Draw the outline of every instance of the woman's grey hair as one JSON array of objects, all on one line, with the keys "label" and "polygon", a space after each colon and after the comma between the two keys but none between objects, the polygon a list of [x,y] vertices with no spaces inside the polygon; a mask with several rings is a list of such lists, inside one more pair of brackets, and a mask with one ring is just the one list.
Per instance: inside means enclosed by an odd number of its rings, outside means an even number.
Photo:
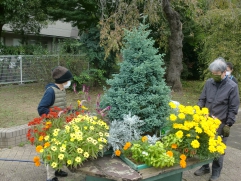
[{"label": "woman's grey hair", "polygon": [[209,66],[209,70],[212,72],[216,72],[220,71],[222,72],[226,71],[227,67],[227,65],[224,58],[220,57],[219,57],[213,61]]}]

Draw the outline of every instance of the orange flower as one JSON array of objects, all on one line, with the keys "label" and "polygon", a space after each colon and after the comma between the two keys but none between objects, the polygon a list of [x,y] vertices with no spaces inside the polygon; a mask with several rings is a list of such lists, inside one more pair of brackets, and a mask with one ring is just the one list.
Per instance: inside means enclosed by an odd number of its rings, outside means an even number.
[{"label": "orange flower", "polygon": [[47,155],[46,158],[47,160],[51,160],[51,156],[49,155]]},{"label": "orange flower", "polygon": [[44,144],[44,148],[46,148],[50,146],[50,144],[51,143],[47,142]]},{"label": "orange flower", "polygon": [[172,151],[168,151],[165,153],[171,157],[173,157],[173,152]]},{"label": "orange flower", "polygon": [[132,145],[130,144],[132,143],[128,142],[124,145],[124,148],[122,149],[126,150]]},{"label": "orange flower", "polygon": [[186,159],[186,155],[182,154],[180,155],[180,159],[185,161]]},{"label": "orange flower", "polygon": [[41,149],[42,151],[43,147],[40,145],[39,144],[36,148],[36,152],[38,152],[39,153]]},{"label": "orange flower", "polygon": [[126,150],[130,147],[127,147],[126,145],[122,148],[125,150]]},{"label": "orange flower", "polygon": [[173,144],[172,143],[171,148],[176,149],[178,147],[177,144]]},{"label": "orange flower", "polygon": [[144,142],[148,140],[147,136],[143,136],[141,139],[143,143]]},{"label": "orange flower", "polygon": [[128,141],[125,145],[129,148],[131,145],[130,141],[129,143]]},{"label": "orange flower", "polygon": [[120,156],[121,155],[121,151],[120,150],[116,150],[115,153],[116,156]]},{"label": "orange flower", "polygon": [[184,160],[180,160],[180,164],[181,168],[186,168],[186,161]]},{"label": "orange flower", "polygon": [[41,159],[37,156],[36,155],[33,159],[34,162],[39,162],[40,160]]},{"label": "orange flower", "polygon": [[35,162],[35,166],[38,166],[36,167],[40,166],[40,162]]}]

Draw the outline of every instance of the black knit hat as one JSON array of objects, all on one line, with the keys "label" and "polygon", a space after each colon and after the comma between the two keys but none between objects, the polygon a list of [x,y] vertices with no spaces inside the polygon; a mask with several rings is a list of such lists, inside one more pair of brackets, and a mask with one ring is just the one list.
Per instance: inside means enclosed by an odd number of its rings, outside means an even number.
[{"label": "black knit hat", "polygon": [[55,78],[55,83],[63,83],[68,81],[72,79],[73,77],[70,71],[66,68],[61,66],[59,66],[55,67],[52,71],[52,76],[54,80]]}]

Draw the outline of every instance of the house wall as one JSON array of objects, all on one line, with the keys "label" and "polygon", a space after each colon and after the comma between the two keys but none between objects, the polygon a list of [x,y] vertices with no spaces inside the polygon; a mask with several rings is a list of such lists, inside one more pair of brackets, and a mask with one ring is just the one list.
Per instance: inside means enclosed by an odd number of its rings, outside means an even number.
[{"label": "house wall", "polygon": [[[62,21],[57,21],[53,23],[48,23],[50,24],[46,27],[48,28],[43,28],[38,36],[32,34],[28,36],[28,43],[30,44],[34,44],[38,42],[40,42],[43,46],[47,48],[51,51],[57,48],[55,43],[62,39],[67,38],[71,38],[78,39],[79,37],[78,35],[79,31],[76,27],[72,27],[70,23],[60,22]],[[4,45],[9,46],[16,46],[20,45],[19,41],[21,40],[21,36],[13,33],[11,29],[8,25],[4,25],[3,28],[2,39],[1,39]]]}]

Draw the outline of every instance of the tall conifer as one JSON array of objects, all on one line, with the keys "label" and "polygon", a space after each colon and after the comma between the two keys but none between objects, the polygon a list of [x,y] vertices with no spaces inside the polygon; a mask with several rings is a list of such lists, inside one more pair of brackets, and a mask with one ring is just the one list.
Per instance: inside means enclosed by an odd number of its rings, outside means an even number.
[{"label": "tall conifer", "polygon": [[119,121],[123,120],[123,115],[130,112],[132,115],[136,115],[146,123],[140,128],[145,132],[152,132],[158,128],[163,127],[169,112],[170,90],[166,84],[164,78],[165,70],[163,66],[164,64],[162,57],[164,56],[158,53],[157,49],[153,47],[154,43],[154,40],[148,37],[150,33],[146,25],[141,24],[139,28],[135,28],[131,31],[125,31],[124,42],[124,47],[121,52],[123,57],[123,61],[120,65],[120,70],[119,74],[114,74],[112,79],[107,80],[107,84],[111,86],[105,93],[100,103],[100,107],[112,106],[108,114],[109,121],[117,120]]}]

